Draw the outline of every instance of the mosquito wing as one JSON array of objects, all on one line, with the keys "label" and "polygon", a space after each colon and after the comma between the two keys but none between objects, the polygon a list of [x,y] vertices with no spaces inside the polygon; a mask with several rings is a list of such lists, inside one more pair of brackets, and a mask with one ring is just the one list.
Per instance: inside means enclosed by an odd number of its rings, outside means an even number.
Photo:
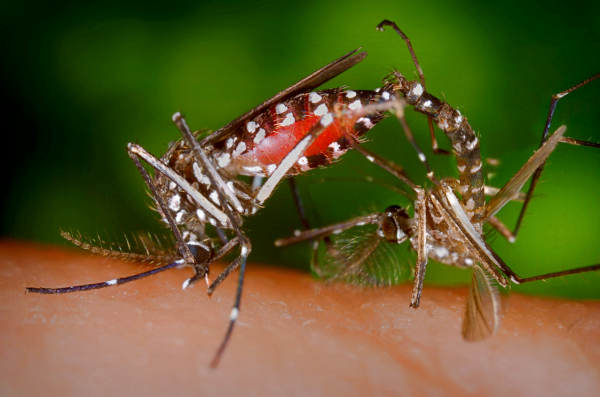
[{"label": "mosquito wing", "polygon": [[491,277],[476,263],[473,267],[473,276],[469,290],[465,313],[462,326],[462,335],[465,340],[471,342],[479,341],[487,338],[493,335],[499,327],[500,321],[500,296],[496,285]]},{"label": "mosquito wing", "polygon": [[394,250],[392,244],[379,235],[375,225],[366,225],[351,229],[343,233],[329,236],[329,240],[324,240],[325,252],[324,256],[315,256],[319,262],[313,263],[314,271],[325,279],[336,280],[358,285],[377,286],[385,286],[394,285],[407,280],[412,273],[407,262],[401,264]]},{"label": "mosquito wing", "polygon": [[216,131],[202,141],[201,146],[226,138],[232,132],[252,118],[274,105],[298,94],[310,91],[316,88],[357,64],[367,57],[367,53],[363,51],[358,53],[359,48],[343,56],[320,69],[293,85],[269,99],[253,109],[240,116],[231,122]]},{"label": "mosquito wing", "polygon": [[511,179],[486,205],[486,212],[484,221],[486,222],[499,211],[503,208],[504,205],[513,199],[516,194],[517,196],[525,183],[537,169],[543,164],[559,142],[566,130],[566,126],[562,125],[554,133],[544,144]]}]

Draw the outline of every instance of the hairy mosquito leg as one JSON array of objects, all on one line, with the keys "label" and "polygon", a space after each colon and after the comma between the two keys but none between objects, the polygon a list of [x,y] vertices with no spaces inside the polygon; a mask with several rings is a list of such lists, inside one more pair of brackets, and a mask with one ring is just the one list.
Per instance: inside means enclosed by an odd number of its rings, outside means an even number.
[{"label": "hairy mosquito leg", "polygon": [[187,263],[193,264],[197,264],[194,256],[185,242],[180,231],[175,222],[175,221],[164,200],[153,181],[148,172],[141,163],[135,150],[131,143],[128,146],[128,154],[140,172],[146,184],[149,188],[162,213],[167,220],[174,235],[179,245],[179,249],[182,251],[181,253]]},{"label": "hairy mosquito leg", "polygon": [[401,98],[397,98],[394,109],[395,109],[396,116],[401,125],[404,132],[414,149],[417,153],[420,160],[425,166],[427,171],[427,175],[429,179],[437,185],[439,185],[439,182],[427,161],[426,157],[422,151],[414,138],[414,136],[405,118],[404,109],[406,104],[405,100]]},{"label": "hairy mosquito leg", "polygon": [[426,216],[427,211],[426,206],[427,204],[425,192],[422,188],[417,190],[418,200],[417,198],[418,208],[415,208],[415,213],[418,221],[417,225],[417,260],[415,270],[414,282],[410,306],[415,309],[419,307],[428,257],[426,241],[427,232],[426,234],[427,225]]},{"label": "hairy mosquito leg", "polygon": [[[600,73],[599,73],[564,91],[560,93],[552,95],[550,107],[545,126],[542,135],[540,147],[546,142],[554,113],[559,99],[600,77]],[[521,210],[513,232],[515,239],[520,229],[526,211],[536,186],[543,171],[545,163],[538,167],[533,176],[525,201]],[[568,138],[564,138],[561,142],[587,146],[600,147],[600,145],[584,141],[572,140]]]},{"label": "hairy mosquito leg", "polygon": [[290,177],[287,179],[291,190],[294,201],[295,206],[303,226],[304,230],[310,230],[311,228],[309,224],[308,220],[306,216],[306,212],[294,177]]},{"label": "hairy mosquito leg", "polygon": [[215,230],[218,236],[221,243],[222,244],[224,245],[228,243],[229,241],[229,240],[226,234],[223,230],[223,229],[218,227],[214,227]]},{"label": "hairy mosquito leg", "polygon": [[[237,288],[233,307],[230,314],[230,320],[224,337],[210,365],[212,368],[216,368],[225,349],[230,339],[236,321],[239,315],[244,278],[247,259],[251,251],[252,247],[250,241],[244,234],[240,227],[239,216],[234,215],[228,205],[223,206],[229,222],[235,232],[237,237],[237,241],[233,240],[240,246],[240,254],[236,260],[227,268],[231,268],[230,272],[234,269],[239,266],[239,275]],[[230,200],[231,193],[220,176],[216,171],[208,159],[197,140],[194,137],[181,114],[178,112],[173,115],[173,120],[182,134],[185,141],[192,150],[194,158],[203,168],[207,173],[208,177],[215,188],[220,200],[224,203],[228,201],[233,204],[238,212],[243,213],[243,208],[235,196]],[[209,287],[209,295],[215,290]]]},{"label": "hairy mosquito leg", "polygon": [[348,141],[349,145],[360,154],[367,158],[371,162],[377,165],[393,175],[400,180],[406,184],[415,191],[420,190],[419,186],[412,182],[409,178],[405,176],[403,169],[395,164],[365,149],[358,144],[355,139],[352,135],[344,132],[344,136]]},{"label": "hairy mosquito leg", "polygon": [[516,239],[512,232],[497,218],[493,215],[488,221],[489,224],[505,238],[511,243],[515,243]]},{"label": "hairy mosquito leg", "polygon": [[105,282],[60,288],[41,288],[27,287],[26,291],[31,293],[48,294],[59,294],[91,290],[104,288],[117,285],[120,285],[134,281],[165,271],[172,268],[178,267],[186,263],[186,259],[182,259],[175,262],[151,270],[126,277],[113,279]]},{"label": "hairy mosquito leg", "polygon": [[[393,28],[401,37],[405,42],[410,53],[414,64],[417,69],[419,76],[420,81],[424,91],[426,91],[426,85],[424,75],[421,67],[418,61],[410,40],[397,25],[393,22],[388,20],[384,20],[378,25],[375,30],[384,31],[384,26],[389,26]],[[432,117],[428,115],[428,123],[433,150],[434,154],[447,155],[452,155],[453,153],[449,151],[439,148],[435,135],[434,130]]]},{"label": "hairy mosquito leg", "polygon": [[586,272],[599,271],[600,269],[600,264],[595,264],[597,265],[592,265],[573,269],[545,274],[531,277],[523,278],[516,276],[511,277],[511,280],[517,284],[521,284],[534,281],[543,280],[551,278],[555,278],[574,274],[578,274]]}]

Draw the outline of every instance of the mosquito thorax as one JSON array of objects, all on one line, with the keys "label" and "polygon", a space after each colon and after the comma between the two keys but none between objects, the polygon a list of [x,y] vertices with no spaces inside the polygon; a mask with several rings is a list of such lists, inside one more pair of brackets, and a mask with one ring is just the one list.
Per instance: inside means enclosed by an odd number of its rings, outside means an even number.
[{"label": "mosquito thorax", "polygon": [[408,213],[405,208],[397,205],[392,205],[387,208],[382,219],[379,230],[379,234],[381,235],[390,242],[399,244],[405,241],[408,237],[411,228],[409,222],[410,218]]}]

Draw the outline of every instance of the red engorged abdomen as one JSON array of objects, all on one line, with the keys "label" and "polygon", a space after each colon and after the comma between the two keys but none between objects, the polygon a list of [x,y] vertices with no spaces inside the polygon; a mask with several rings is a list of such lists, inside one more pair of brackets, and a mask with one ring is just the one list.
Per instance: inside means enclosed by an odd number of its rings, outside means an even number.
[{"label": "red engorged abdomen", "polygon": [[[288,126],[278,127],[278,129],[270,134],[252,149],[240,157],[245,163],[252,159],[258,165],[267,166],[273,164],[279,164],[283,159],[294,147],[299,141],[320,119],[320,116],[311,115]],[[343,136],[342,128],[346,128],[351,133],[355,120],[343,119],[345,120],[336,119],[330,126],[326,128],[312,145],[305,151],[304,156],[310,156],[323,153],[326,153],[328,146]]]}]

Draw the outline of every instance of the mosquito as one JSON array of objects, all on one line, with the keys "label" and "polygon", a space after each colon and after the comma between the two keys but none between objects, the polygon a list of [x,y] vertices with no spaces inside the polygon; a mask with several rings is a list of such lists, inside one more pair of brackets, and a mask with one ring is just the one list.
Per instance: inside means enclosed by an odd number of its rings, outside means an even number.
[{"label": "mosquito", "polygon": [[[169,226],[176,241],[176,254],[155,258],[157,262],[169,262],[152,270],[131,276],[98,283],[61,288],[26,288],[29,293],[56,294],[97,289],[126,283],[176,267],[191,266],[195,274],[184,282],[183,289],[203,278],[207,281],[209,297],[232,271],[239,268],[238,284],[226,333],[211,363],[211,367],[216,367],[230,338],[239,313],[247,258],[253,247],[242,229],[243,217],[254,214],[264,204],[282,178],[331,164],[350,148],[348,137],[359,139],[385,117],[393,98],[391,84],[387,83],[375,90],[355,91],[344,88],[337,88],[318,91],[313,90],[363,60],[367,54],[357,49],[334,61],[202,139],[198,133],[192,133],[181,113],[173,114],[173,121],[184,137],[170,147],[162,158],[157,158],[138,144],[129,143],[128,153],[147,185],[163,222]],[[208,277],[210,266],[236,247],[240,247],[239,256],[211,282]],[[101,255],[115,255],[115,250],[88,244],[65,232],[65,237],[81,247]],[[207,235],[206,228],[210,224],[222,240],[220,246]],[[266,182],[249,184],[238,176],[267,177]],[[149,174],[141,160],[154,169],[154,177]],[[230,239],[226,231],[233,235]]]},{"label": "mosquito", "polygon": [[[409,81],[396,70],[390,76],[396,85],[394,91],[403,94],[403,98],[397,97],[394,109],[404,131],[427,170],[427,175],[435,187],[426,190],[390,167],[386,160],[353,143],[354,147],[370,161],[385,168],[410,187],[416,196],[413,217],[401,206],[390,206],[383,212],[374,213],[322,228],[301,232],[292,237],[276,240],[275,245],[281,246],[308,240],[316,241],[314,249],[318,249],[318,242],[339,235],[340,244],[326,244],[328,257],[324,269],[316,268],[317,272],[330,278],[375,285],[390,284],[395,281],[400,270],[396,263],[385,263],[373,257],[379,255],[378,248],[386,243],[401,244],[408,240],[417,254],[414,276],[414,282],[410,306],[416,309],[419,305],[428,258],[447,265],[474,269],[462,329],[463,338],[470,341],[485,339],[495,332],[499,324],[500,299],[494,281],[506,289],[511,282],[518,284],[592,271],[600,270],[600,264],[523,278],[510,269],[485,241],[482,231],[483,225],[488,222],[513,242],[521,220],[520,216],[515,232],[511,233],[494,215],[510,201],[518,197],[523,186],[530,177],[534,176],[530,192],[535,188],[535,177],[559,142],[600,148],[599,144],[563,137],[567,127],[561,126],[552,135],[548,134],[554,110],[559,99],[598,78],[598,74],[567,90],[553,96],[549,113],[543,133],[542,145],[509,182],[486,203],[484,199],[485,187],[483,183],[482,164],[478,139],[464,116],[457,110],[426,92],[424,77],[409,40],[395,23],[385,20],[377,27],[380,31],[385,26],[391,26],[406,42],[420,77],[420,81]],[[429,117],[431,127],[433,121],[445,132],[452,144],[460,176],[458,180],[451,178],[438,179],[428,164],[425,156],[416,143],[404,116],[404,108],[408,104]],[[374,224],[376,228],[373,234],[359,233],[350,238],[344,236],[351,228]],[[524,207],[530,201],[531,193],[524,197]],[[431,128],[431,133],[434,149],[438,147]]]}]

